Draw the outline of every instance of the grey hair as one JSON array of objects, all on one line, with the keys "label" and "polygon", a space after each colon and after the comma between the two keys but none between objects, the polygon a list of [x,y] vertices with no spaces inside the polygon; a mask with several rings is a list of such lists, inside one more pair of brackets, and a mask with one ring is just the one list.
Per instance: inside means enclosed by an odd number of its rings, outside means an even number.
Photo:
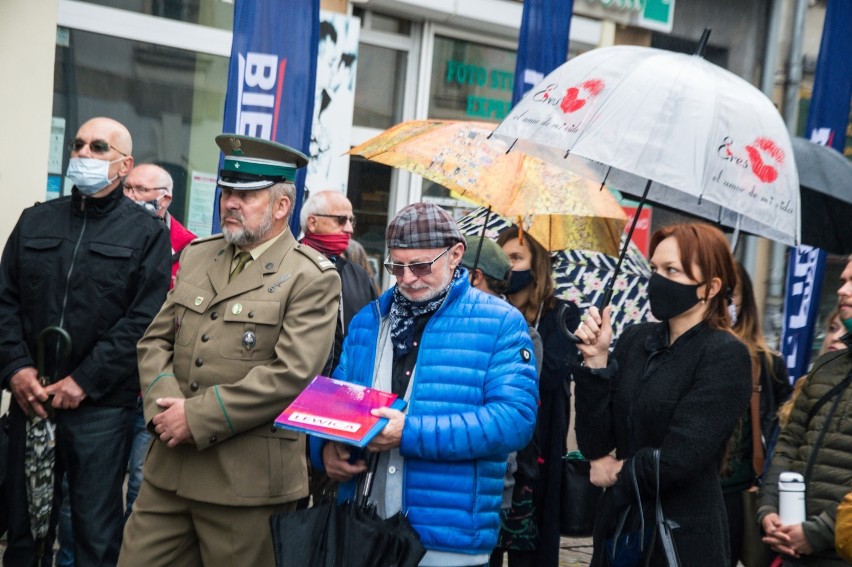
[{"label": "grey hair", "polygon": [[174,184],[173,179],[169,172],[160,166],[153,164],[148,165],[153,165],[160,170],[160,179],[159,186],[166,188],[166,195],[172,196]]},{"label": "grey hair", "polygon": [[290,202],[290,206],[286,220],[288,224],[296,199],[295,200],[296,194],[295,184],[291,182],[279,182],[269,187],[270,195],[270,204],[273,203],[282,197],[288,197]]},{"label": "grey hair", "polygon": [[302,231],[305,232],[308,218],[309,216],[318,214],[322,211],[328,208],[328,196],[331,191],[327,190],[311,194],[307,200],[303,203],[300,215],[300,223]]}]

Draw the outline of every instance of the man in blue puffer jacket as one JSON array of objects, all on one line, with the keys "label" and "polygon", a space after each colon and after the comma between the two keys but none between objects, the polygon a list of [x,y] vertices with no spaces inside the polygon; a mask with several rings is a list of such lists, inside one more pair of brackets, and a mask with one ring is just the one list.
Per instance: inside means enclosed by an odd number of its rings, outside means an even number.
[{"label": "man in blue puffer jacket", "polygon": [[[509,303],[470,287],[466,269],[459,267],[466,243],[450,215],[436,205],[417,203],[404,208],[390,223],[386,233],[389,259],[385,266],[398,283],[354,317],[334,377],[398,394],[408,402],[405,413],[385,408],[373,411],[390,421],[367,448],[379,456],[371,494],[381,518],[404,510],[427,550],[421,566],[462,566],[485,565],[497,539],[505,464],[508,453],[526,446],[534,431],[537,401],[535,358],[525,320]],[[350,463],[350,446],[311,438],[313,465],[324,468],[331,479],[346,482],[368,468],[363,458]],[[352,491],[348,485],[341,489],[342,500]]]}]

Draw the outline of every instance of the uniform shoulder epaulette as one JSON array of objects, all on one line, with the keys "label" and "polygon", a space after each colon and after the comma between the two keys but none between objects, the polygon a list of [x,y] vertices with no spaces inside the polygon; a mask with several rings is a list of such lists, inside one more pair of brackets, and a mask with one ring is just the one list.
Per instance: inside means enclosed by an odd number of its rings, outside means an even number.
[{"label": "uniform shoulder epaulette", "polygon": [[327,271],[331,269],[335,269],[335,265],[325,256],[323,254],[308,246],[297,243],[294,248],[297,251],[308,258],[314,263],[323,271]]},{"label": "uniform shoulder epaulette", "polygon": [[199,237],[191,241],[188,245],[191,246],[201,243],[221,239],[224,237],[222,233],[218,233],[216,234],[212,234],[208,236],[204,237]]}]

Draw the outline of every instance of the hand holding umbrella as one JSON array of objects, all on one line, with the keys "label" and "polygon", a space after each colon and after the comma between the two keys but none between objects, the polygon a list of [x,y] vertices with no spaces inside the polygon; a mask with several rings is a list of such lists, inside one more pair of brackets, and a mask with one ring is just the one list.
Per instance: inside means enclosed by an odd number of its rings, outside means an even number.
[{"label": "hand holding umbrella", "polygon": [[[42,556],[46,550],[46,539],[53,505],[54,489],[55,439],[55,425],[52,421],[53,407],[48,407],[44,417],[39,414],[30,416],[26,429],[26,448],[24,466],[27,479],[27,497],[32,537],[36,544],[38,557]],[[62,327],[52,326],[44,329],[39,336],[37,363],[39,380],[44,387],[49,379],[45,370],[45,345],[49,336],[58,335],[57,355],[68,356],[71,351],[71,337]]]},{"label": "hand holding umbrella", "polygon": [[591,368],[604,368],[607,364],[609,347],[612,340],[611,305],[606,305],[601,313],[596,306],[591,306],[574,334],[578,340],[577,347],[583,357],[584,364]]}]

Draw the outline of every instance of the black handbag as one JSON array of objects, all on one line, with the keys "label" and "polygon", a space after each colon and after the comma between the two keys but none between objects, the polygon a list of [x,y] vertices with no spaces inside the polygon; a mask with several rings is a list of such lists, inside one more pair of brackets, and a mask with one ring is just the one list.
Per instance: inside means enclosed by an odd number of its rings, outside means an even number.
[{"label": "black handbag", "polygon": [[562,475],[560,491],[560,535],[575,537],[588,537],[592,535],[599,502],[604,489],[593,485],[590,480],[590,463],[578,451],[572,451],[562,458]]},{"label": "black handbag", "polygon": [[653,449],[653,456],[655,471],[655,526],[645,528],[644,512],[635,472],[635,460],[630,458],[629,472],[634,490],[637,508],[634,521],[638,521],[638,529],[635,525],[628,531],[623,530],[631,514],[632,505],[623,511],[612,537],[605,541],[605,550],[610,567],[636,567],[644,560],[646,565],[658,542],[661,548],[668,567],[681,567],[674,540],[673,531],[680,527],[676,522],[666,519],[662,510],[660,494],[660,449]]},{"label": "black handbag", "polygon": [[644,512],[635,472],[635,459],[629,459],[628,471],[636,498],[636,506],[630,505],[622,511],[612,536],[604,541],[605,553],[609,567],[637,567],[644,557],[653,529],[645,527]]}]

